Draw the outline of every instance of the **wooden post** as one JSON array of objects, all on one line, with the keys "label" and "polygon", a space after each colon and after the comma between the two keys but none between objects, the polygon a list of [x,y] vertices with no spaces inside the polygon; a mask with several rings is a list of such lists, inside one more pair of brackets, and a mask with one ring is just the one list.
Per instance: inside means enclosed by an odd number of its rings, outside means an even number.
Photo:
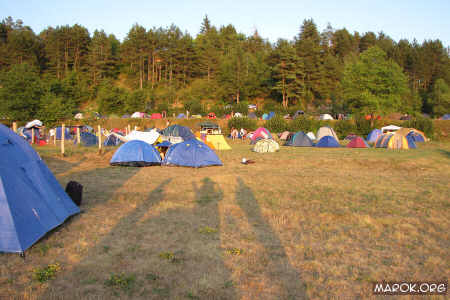
[{"label": "wooden post", "polygon": [[32,134],[32,139],[31,144],[34,144],[35,134],[34,128],[33,127],[31,128]]},{"label": "wooden post", "polygon": [[15,133],[17,133],[17,123],[15,122],[13,122],[12,127],[14,128],[12,128]]},{"label": "wooden post", "polygon": [[57,141],[56,134],[56,127],[52,130],[54,130],[54,136],[53,141],[54,139],[54,144],[56,147],[56,139]]},{"label": "wooden post", "polygon": [[129,135],[131,131],[131,127],[128,123],[128,133]]},{"label": "wooden post", "polygon": [[99,148],[99,152],[101,152],[102,144],[102,140],[101,136],[102,136],[101,130],[101,126],[99,125],[98,125],[98,130],[99,136],[98,134]]},{"label": "wooden post", "polygon": [[[61,153],[64,157],[65,149],[65,125],[63,122],[61,130]],[[55,131],[55,135],[56,137],[56,133]]]},{"label": "wooden post", "polygon": [[80,128],[79,126],[78,126],[76,130],[77,130],[77,143],[79,147],[81,144]]}]

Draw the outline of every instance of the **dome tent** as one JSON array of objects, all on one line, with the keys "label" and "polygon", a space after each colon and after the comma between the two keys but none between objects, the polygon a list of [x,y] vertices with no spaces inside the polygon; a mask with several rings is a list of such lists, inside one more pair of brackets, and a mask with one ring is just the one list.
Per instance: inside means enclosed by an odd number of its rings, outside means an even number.
[{"label": "dome tent", "polygon": [[189,140],[190,139],[195,139],[195,136],[189,128],[184,126],[178,125],[172,125],[168,127],[161,131],[161,135],[165,136],[176,137],[180,137],[185,141]]},{"label": "dome tent", "polygon": [[322,139],[322,137],[326,136],[330,136],[334,138],[336,141],[340,141],[339,140],[335,132],[331,127],[325,126],[318,129],[320,130],[317,131],[316,138],[318,140]]},{"label": "dome tent", "polygon": [[370,147],[364,139],[358,136],[354,138],[345,146],[348,148],[370,148]]},{"label": "dome tent", "polygon": [[163,165],[170,165],[190,167],[194,167],[196,168],[210,166],[222,166],[222,163],[214,151],[204,143],[195,139],[190,140],[186,141],[173,145],[168,149],[163,162]]},{"label": "dome tent", "polygon": [[300,131],[291,136],[291,138],[286,141],[285,146],[307,147],[311,147],[313,146],[313,142],[311,140],[304,132]]},{"label": "dome tent", "polygon": [[109,163],[114,166],[127,166],[142,167],[156,165],[161,165],[161,158],[159,153],[155,147],[145,142],[138,140],[132,140],[122,145],[114,154]]},{"label": "dome tent", "polygon": [[117,146],[121,144],[123,142],[114,134],[109,134],[111,135],[107,136],[104,142],[104,146]]},{"label": "dome tent", "polygon": [[375,143],[377,139],[381,134],[382,136],[382,131],[379,129],[375,129],[373,130],[368,134],[367,139],[368,142]]},{"label": "dome tent", "polygon": [[252,151],[260,153],[264,153],[273,152],[279,151],[280,148],[278,143],[271,139],[262,139],[257,142],[256,143],[253,148]]},{"label": "dome tent", "polygon": [[39,156],[28,143],[5,126],[0,125],[0,231],[0,252],[23,252],[31,246],[47,233],[64,222],[69,217],[80,212],[78,208],[64,191],[54,176]]},{"label": "dome tent", "polygon": [[255,143],[257,139],[272,139],[271,133],[265,128],[261,127],[259,127],[253,134],[251,138],[252,143]]},{"label": "dome tent", "polygon": [[317,142],[316,147],[331,148],[336,147],[340,147],[340,145],[339,143],[334,137],[330,136],[326,135],[328,136],[324,136]]}]

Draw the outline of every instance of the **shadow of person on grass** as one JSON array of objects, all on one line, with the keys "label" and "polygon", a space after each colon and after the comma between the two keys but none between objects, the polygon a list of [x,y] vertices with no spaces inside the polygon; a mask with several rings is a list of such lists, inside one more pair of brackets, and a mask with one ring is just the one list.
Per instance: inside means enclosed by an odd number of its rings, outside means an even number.
[{"label": "shadow of person on grass", "polygon": [[271,283],[278,286],[284,295],[248,295],[252,298],[269,298],[274,297],[278,299],[284,298],[289,299],[307,299],[305,284],[301,278],[299,272],[290,264],[289,259],[284,249],[282,242],[269,223],[264,218],[262,214],[261,209],[255,197],[253,192],[239,176],[237,180],[236,199],[238,204],[246,215],[247,219],[253,230],[256,236],[256,240],[263,246],[266,253],[270,260],[264,268],[264,275],[269,278]]}]

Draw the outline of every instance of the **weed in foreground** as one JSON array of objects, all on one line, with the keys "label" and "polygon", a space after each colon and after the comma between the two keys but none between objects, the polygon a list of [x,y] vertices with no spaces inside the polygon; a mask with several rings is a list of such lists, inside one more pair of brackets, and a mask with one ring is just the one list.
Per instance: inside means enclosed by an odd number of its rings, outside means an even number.
[{"label": "weed in foreground", "polygon": [[181,257],[179,256],[181,252],[175,252],[177,253],[169,252],[163,252],[159,254],[159,257],[163,259],[167,260],[172,263],[178,263],[182,261]]},{"label": "weed in foreground", "polygon": [[243,255],[244,250],[239,248],[228,248],[227,250],[226,248],[226,253],[230,255],[237,256],[241,255],[242,253]]},{"label": "weed in foreground", "polygon": [[37,268],[33,270],[33,278],[41,283],[47,282],[48,280],[53,279],[56,275],[56,274],[61,268],[58,262],[54,264],[51,264],[43,268]]},{"label": "weed in foreground", "polygon": [[216,228],[212,228],[208,226],[204,226],[206,227],[203,227],[198,230],[200,234],[201,233],[206,234],[217,233],[218,231]]},{"label": "weed in foreground", "polygon": [[120,289],[124,291],[131,291],[135,284],[136,280],[136,278],[134,274],[127,276],[123,273],[120,274],[111,274],[110,278],[105,281],[105,286],[111,287],[115,289]]}]

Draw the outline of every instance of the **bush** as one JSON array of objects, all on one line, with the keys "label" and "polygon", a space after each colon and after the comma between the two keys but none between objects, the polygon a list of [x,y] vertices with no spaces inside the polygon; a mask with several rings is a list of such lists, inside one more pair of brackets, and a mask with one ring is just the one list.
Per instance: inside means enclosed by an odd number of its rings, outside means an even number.
[{"label": "bush", "polygon": [[417,119],[412,119],[405,122],[404,121],[403,127],[412,128],[419,129],[417,130],[423,131],[428,138],[432,138],[434,134],[434,132],[433,123],[431,119],[423,118],[415,118]]},{"label": "bush", "polygon": [[247,115],[248,113],[248,102],[241,102],[238,104],[233,105],[233,110],[235,113],[238,112],[244,115]]},{"label": "bush", "polygon": [[243,128],[247,130],[253,131],[253,130],[257,129],[257,124],[256,120],[250,119],[246,117],[233,117],[235,118],[231,118],[228,122],[228,127],[231,131],[231,128],[235,128],[238,129]]},{"label": "bush", "polygon": [[310,131],[316,132],[315,127],[316,127],[314,123],[318,121],[309,118],[303,117],[299,117],[293,120],[292,120],[288,129],[289,131],[293,132],[302,131],[306,133]]},{"label": "bush", "polygon": [[349,135],[350,133],[356,134],[356,128],[357,130],[355,123],[349,120],[343,120],[333,123],[335,124],[334,129],[339,138],[342,139]]},{"label": "bush", "polygon": [[373,125],[372,127],[371,122],[371,120],[366,120],[364,116],[355,116],[355,124],[356,134],[364,137],[368,135],[372,130],[376,128],[380,129],[381,127],[381,122],[378,120],[374,120]]},{"label": "bush", "polygon": [[33,270],[33,278],[41,283],[47,282],[48,280],[53,279],[56,275],[57,272],[61,269],[60,265],[58,263],[54,264],[51,264],[43,268],[38,268]]},{"label": "bush", "polygon": [[288,130],[289,125],[283,117],[279,115],[276,115],[271,119],[266,122],[266,127],[270,132],[279,133],[283,132],[287,130]]},{"label": "bush", "polygon": [[199,115],[204,115],[204,111],[202,106],[200,102],[193,100],[195,101],[191,101],[184,103],[184,106],[185,110],[189,111],[189,114],[192,115],[201,114]]}]

